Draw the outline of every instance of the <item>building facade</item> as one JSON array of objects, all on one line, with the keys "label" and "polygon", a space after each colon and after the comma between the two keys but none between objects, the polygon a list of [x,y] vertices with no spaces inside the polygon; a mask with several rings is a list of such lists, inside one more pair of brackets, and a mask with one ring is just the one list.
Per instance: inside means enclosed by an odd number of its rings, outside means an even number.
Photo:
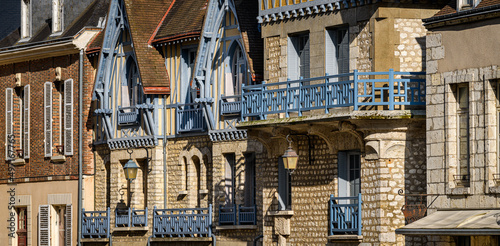
[{"label": "building facade", "polygon": [[[499,61],[497,51],[483,48],[489,47],[498,40],[499,17],[500,4],[495,1],[474,1],[468,2],[456,1],[446,6],[433,17],[423,20],[429,31],[426,39],[427,53],[427,190],[428,214],[425,218],[399,229],[398,233],[409,235],[427,235],[425,239],[429,245],[499,245],[499,227],[498,222],[499,205],[498,194],[499,188],[498,139],[498,94],[498,69]],[[469,48],[463,49],[466,44]]]},{"label": "building facade", "polygon": [[[106,1],[59,1],[27,1],[13,4],[20,9],[14,15],[7,13],[11,21],[19,24],[0,39],[0,89],[3,93],[1,106],[4,110],[0,120],[4,126],[1,130],[4,153],[0,159],[4,163],[0,168],[0,190],[4,204],[0,213],[0,239],[3,245],[76,245],[78,237],[79,174],[86,175],[82,182],[87,196],[93,197],[93,161],[90,143],[92,139],[92,118],[86,113],[90,108],[95,68],[93,58],[88,56],[86,49],[101,29],[100,24],[106,15],[107,7]],[[83,203],[93,201],[80,197]]]}]

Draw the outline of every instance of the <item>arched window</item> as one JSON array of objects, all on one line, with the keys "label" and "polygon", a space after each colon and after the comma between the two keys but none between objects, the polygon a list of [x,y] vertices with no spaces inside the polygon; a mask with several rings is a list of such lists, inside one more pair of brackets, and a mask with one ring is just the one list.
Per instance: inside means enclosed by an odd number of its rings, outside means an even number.
[{"label": "arched window", "polygon": [[122,79],[122,84],[121,95],[122,101],[121,105],[123,108],[128,107],[135,107],[136,105],[141,103],[142,99],[142,95],[141,91],[139,87],[140,83],[140,79],[137,67],[134,59],[132,58],[127,59],[125,75]]},{"label": "arched window", "polygon": [[234,95],[239,95],[241,92],[241,88],[242,84],[246,84],[246,62],[244,54],[241,49],[239,45],[238,45],[235,50],[233,55],[232,64],[232,73],[233,81]]}]

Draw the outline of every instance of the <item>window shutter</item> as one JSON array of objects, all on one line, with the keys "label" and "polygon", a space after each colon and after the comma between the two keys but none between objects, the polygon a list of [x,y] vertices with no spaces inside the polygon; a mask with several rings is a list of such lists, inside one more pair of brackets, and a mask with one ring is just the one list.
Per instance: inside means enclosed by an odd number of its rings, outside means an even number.
[{"label": "window shutter", "polygon": [[282,158],[279,158],[278,165],[278,194],[279,210],[286,210],[288,205],[287,187],[288,185],[287,175],[288,175],[286,170],[284,166]]},{"label": "window shutter", "polygon": [[71,246],[72,244],[72,206],[73,205],[70,204],[66,205],[65,216],[65,246]]},{"label": "window shutter", "polygon": [[326,52],[325,59],[325,67],[326,72],[330,75],[334,75],[338,74],[337,54],[335,45],[336,43],[336,30],[327,30],[325,44],[325,54]]},{"label": "window shutter", "polygon": [[[347,159],[347,152],[343,152],[339,151],[337,156],[338,158],[337,167],[338,165],[338,190],[339,188],[338,195],[340,197],[345,197],[349,196],[349,192],[348,171],[347,164],[348,166]],[[338,202],[342,202],[344,201],[340,201]]]},{"label": "window shutter", "polygon": [[50,246],[50,205],[40,205],[39,208],[39,234],[38,232],[39,237],[38,242],[40,246]]},{"label": "window shutter", "polygon": [[23,121],[24,119],[23,126],[23,131],[24,137],[23,142],[24,140],[23,146],[24,152],[23,150],[24,158],[27,159],[30,157],[30,85],[26,85],[24,88],[24,110]]},{"label": "window shutter", "polygon": [[73,79],[69,79],[64,82],[64,155],[73,155]]},{"label": "window shutter", "polygon": [[6,124],[5,126],[6,132],[5,151],[6,149],[5,155],[6,153],[6,160],[10,159],[9,155],[9,151],[13,151],[12,146],[11,149],[8,148],[9,146],[8,136],[12,134],[13,134],[13,89],[11,88],[6,88]]},{"label": "window shutter", "polygon": [[347,29],[342,29],[344,30],[339,30],[338,33],[337,37],[339,42],[339,50],[338,59],[339,71],[338,71],[340,74],[345,73],[349,73],[349,37]]},{"label": "window shutter", "polygon": [[292,80],[295,80],[299,78],[298,69],[298,63],[299,57],[298,59],[297,42],[297,38],[295,37],[289,37],[288,40],[288,50],[287,54],[288,58],[287,61],[288,71],[288,75],[287,77]]},{"label": "window shutter", "polygon": [[51,157],[52,155],[52,83],[50,82],[46,82],[44,86],[44,139],[45,153],[45,157]]},{"label": "window shutter", "polygon": [[301,52],[300,57],[301,67],[300,76],[304,78],[309,78],[310,76],[310,40],[308,35],[301,37],[303,39],[302,42],[304,42],[304,46]]}]

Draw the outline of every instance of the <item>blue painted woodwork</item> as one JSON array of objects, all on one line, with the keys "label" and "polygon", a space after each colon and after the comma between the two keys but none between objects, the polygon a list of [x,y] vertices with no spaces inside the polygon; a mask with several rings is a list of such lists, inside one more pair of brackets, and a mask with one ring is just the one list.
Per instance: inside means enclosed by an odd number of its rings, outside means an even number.
[{"label": "blue painted woodwork", "polygon": [[240,95],[230,96],[226,96],[222,95],[220,101],[219,99],[221,114],[223,115],[238,114],[238,116],[241,112],[241,97]]},{"label": "blue painted woodwork", "polygon": [[353,106],[355,111],[364,106],[384,106],[393,111],[396,106],[408,106],[425,105],[425,72],[396,72],[391,69],[387,72],[360,72],[356,70],[352,73],[333,75],[268,84],[263,83],[258,85],[243,86],[241,100],[232,102],[221,100],[221,115],[234,114],[235,104],[241,103],[241,117],[243,121],[247,117],[258,117],[264,120],[270,114],[285,113],[288,118],[290,112],[294,112],[301,116],[302,112],[319,109],[324,109],[326,114],[330,108]]},{"label": "blue painted woodwork", "polygon": [[361,237],[362,233],[362,225],[361,221],[362,217],[362,202],[361,193],[359,193],[358,196],[352,197],[334,197],[334,195],[330,195],[329,208],[330,212],[329,216],[330,220],[329,227],[329,236],[333,235],[349,233],[356,234]]},{"label": "blue painted woodwork", "polygon": [[235,204],[231,204],[233,205],[223,207],[221,204],[219,207],[219,225],[256,225],[256,205],[248,207],[244,207],[240,205],[236,206]]},{"label": "blue painted woodwork", "polygon": [[125,210],[120,210],[118,208],[115,212],[115,227],[143,227],[147,226],[148,211],[147,207],[145,210],[138,210],[130,208],[129,208]]},{"label": "blue painted woodwork", "polygon": [[81,233],[82,238],[110,238],[110,210],[109,208],[105,211],[86,211],[82,208],[82,226],[81,224],[82,235]]},{"label": "blue painted woodwork", "polygon": [[152,233],[153,237],[212,237],[212,205],[210,204],[208,208],[197,208],[175,209],[158,209],[154,208],[153,215],[153,231]]},{"label": "blue painted woodwork", "polygon": [[196,131],[206,131],[206,123],[204,115],[204,108],[202,103],[191,103],[189,104],[177,105],[176,116],[176,127],[177,133],[182,133]]},{"label": "blue painted woodwork", "polygon": [[118,124],[121,125],[130,125],[137,124],[139,121],[139,110],[135,107],[119,107],[118,110]]}]

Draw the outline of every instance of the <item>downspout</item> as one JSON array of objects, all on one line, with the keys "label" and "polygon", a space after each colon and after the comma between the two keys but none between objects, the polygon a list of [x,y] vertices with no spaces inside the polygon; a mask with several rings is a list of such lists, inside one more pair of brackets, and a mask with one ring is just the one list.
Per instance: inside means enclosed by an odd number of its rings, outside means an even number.
[{"label": "downspout", "polygon": [[164,127],[163,131],[164,135],[163,142],[163,174],[164,182],[163,180],[164,196],[164,207],[162,208],[166,209],[167,207],[167,177],[166,152],[166,148],[168,144],[166,129],[167,131],[167,118],[166,109],[167,99],[165,94],[163,97],[164,100],[163,103],[164,104],[163,109],[163,113],[164,117],[163,126]]},{"label": "downspout", "polygon": [[82,149],[83,115],[83,106],[82,108],[83,100],[83,62],[84,50],[80,48],[79,59],[79,94],[78,101],[79,99],[78,106],[78,169],[79,167],[78,176],[78,208],[77,231],[77,242],[79,246],[81,245],[81,231],[82,213],[81,215],[82,207],[82,164],[83,160]]},{"label": "downspout", "polygon": [[262,238],[263,238],[263,234],[260,235],[256,237],[255,237],[253,241],[254,241],[253,244],[255,246],[257,246],[258,240]]}]

